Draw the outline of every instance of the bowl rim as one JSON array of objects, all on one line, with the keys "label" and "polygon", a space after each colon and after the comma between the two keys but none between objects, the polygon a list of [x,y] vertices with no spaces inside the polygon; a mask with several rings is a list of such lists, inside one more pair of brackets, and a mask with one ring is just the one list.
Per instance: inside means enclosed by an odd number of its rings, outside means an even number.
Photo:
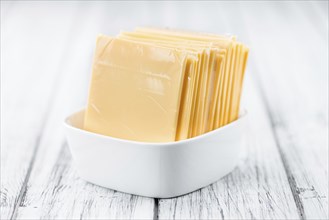
[{"label": "bowl rim", "polygon": [[69,129],[72,129],[76,131],[81,132],[87,135],[93,135],[100,138],[105,139],[107,139],[128,144],[138,145],[149,146],[153,146],[164,147],[181,144],[185,144],[190,142],[200,140],[198,139],[203,139],[215,133],[223,131],[225,129],[227,129],[238,123],[242,120],[245,119],[248,114],[248,113],[245,109],[241,110],[238,119],[235,120],[230,123],[218,128],[203,134],[190,138],[182,140],[177,141],[163,142],[147,142],[137,141],[119,138],[105,135],[96,133],[86,130],[77,127],[71,124],[70,121],[71,117],[75,115],[84,111],[85,111],[85,108],[81,108],[77,111],[76,111],[65,118],[64,122],[64,126]]}]

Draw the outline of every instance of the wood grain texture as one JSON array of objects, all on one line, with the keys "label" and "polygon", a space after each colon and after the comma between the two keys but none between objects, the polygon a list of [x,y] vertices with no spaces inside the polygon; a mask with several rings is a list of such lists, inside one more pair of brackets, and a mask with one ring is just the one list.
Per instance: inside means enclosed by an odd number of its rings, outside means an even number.
[{"label": "wood grain texture", "polygon": [[[60,44],[63,51],[56,54],[61,62],[48,67],[54,69],[54,65],[59,66],[54,70],[56,75],[54,92],[52,96],[48,98],[47,115],[43,120],[43,128],[39,130],[38,147],[28,159],[33,162],[33,166],[24,174],[16,173],[15,178],[25,178],[20,193],[15,192],[11,194],[20,196],[11,204],[7,204],[9,215],[0,215],[5,219],[10,217],[14,219],[76,219],[83,218],[124,219],[131,218],[152,219],[153,215],[154,204],[152,199],[134,196],[102,188],[88,183],[80,179],[76,173],[76,169],[71,166],[71,158],[63,134],[62,124],[65,116],[78,108],[82,107],[86,98],[88,81],[91,67],[89,62],[92,58],[92,50],[99,27],[93,24],[103,25],[101,13],[99,17],[92,7],[77,4],[73,9],[78,9],[79,13],[72,14],[70,29],[65,43]],[[27,85],[43,84],[47,88],[47,82],[41,79],[37,82],[30,81]],[[31,108],[35,113],[41,113],[38,104],[37,102]],[[82,12],[96,14],[92,19],[87,19]],[[35,25],[39,29],[45,28],[49,20],[43,23]],[[54,40],[53,36],[49,36],[48,43]],[[37,4],[41,9],[45,9],[44,5]],[[40,98],[40,95],[35,95],[34,99]],[[63,8],[56,3],[55,7]],[[37,118],[32,118],[32,120],[41,121]],[[83,22],[83,27],[77,24]],[[28,8],[32,12],[36,12],[32,9]],[[17,23],[18,29],[21,24]],[[6,185],[5,189],[11,187]],[[30,134],[35,137],[34,133]],[[36,5],[28,5],[32,7]]]},{"label": "wood grain texture", "polygon": [[162,219],[263,219],[298,219],[298,213],[282,164],[271,129],[270,122],[257,90],[255,90],[255,86],[249,78],[246,82],[245,93],[243,97],[244,105],[248,112],[249,122],[247,144],[245,151],[240,164],[231,174],[210,186],[185,196],[173,199],[160,200],[159,211],[159,218]]},{"label": "wood grain texture", "polygon": [[[58,83],[56,72],[61,59],[59,55],[64,48],[49,44],[41,39],[51,38],[52,32],[50,30],[60,24],[64,35],[55,35],[54,40],[64,45],[69,32],[70,22],[65,25],[57,19],[49,19],[54,23],[52,27],[45,25],[43,35],[38,34],[38,30],[36,26],[30,26],[31,23],[40,22],[39,17],[44,12],[36,10],[27,17],[24,16],[24,8],[17,7],[15,12],[1,19],[5,23],[1,27],[1,99],[1,194],[1,217],[5,219],[10,218],[15,218],[19,207],[27,189],[27,185],[37,152],[40,146],[41,134],[45,126],[45,122],[49,114],[50,106],[55,95],[56,87]],[[73,15],[67,13],[62,19],[73,20]],[[2,5],[1,10],[5,10],[6,5]],[[46,53],[49,56],[39,56]],[[36,53],[35,48],[38,48],[38,54]]]},{"label": "wood grain texture", "polygon": [[[263,154],[264,161],[254,161],[255,155],[251,154],[248,158],[253,165],[248,171],[255,174],[266,176],[266,182],[261,182],[258,177],[251,186],[257,185],[273,193],[279,184],[272,183],[278,180],[272,173],[280,172],[288,182],[290,189],[285,188],[289,195],[292,195],[296,205],[293,210],[292,215],[271,216],[271,209],[278,209],[273,213],[278,214],[280,210],[287,214],[286,208],[291,209],[286,204],[282,203],[282,197],[276,192],[279,199],[275,200],[271,194],[268,201],[252,201],[246,187],[238,193],[230,191],[228,195],[242,195],[242,199],[237,199],[233,201],[245,201],[237,204],[236,212],[231,213],[224,209],[229,204],[223,195],[215,197],[225,188],[224,179],[213,185],[221,185],[222,187],[215,190],[208,189],[209,193],[203,193],[207,188],[197,192],[199,199],[181,198],[170,200],[160,200],[160,215],[163,219],[172,218],[191,218],[195,219],[220,218],[245,219],[258,218],[262,219],[269,218],[289,218],[326,219],[328,211],[328,178],[327,174],[328,166],[328,138],[327,134],[328,126],[326,119],[321,122],[311,118],[307,119],[302,117],[295,121],[295,127],[280,126],[274,119],[277,114],[277,108],[282,106],[282,101],[287,101],[285,108],[281,110],[282,118],[281,123],[291,123],[298,113],[294,107],[295,98],[306,101],[305,105],[317,108],[312,110],[307,114],[317,114],[317,109],[323,112],[328,111],[327,100],[328,81],[327,77],[328,72],[325,60],[329,57],[325,53],[327,41],[321,41],[320,30],[324,33],[325,26],[315,28],[310,18],[300,11],[306,11],[313,16],[315,12],[306,8],[311,7],[315,8],[319,6],[308,2],[300,5],[274,3],[266,4],[253,3],[247,2],[235,7],[226,6],[227,12],[222,12],[222,17],[229,18],[227,23],[232,27],[239,27],[240,31],[232,29],[233,33],[241,32],[240,36],[250,43],[251,53],[248,73],[255,82],[253,86],[245,89],[246,94],[255,87],[259,88],[257,102],[251,102],[251,97],[244,96],[247,108],[252,113],[259,112],[250,118],[253,124],[250,129],[263,125],[263,127],[253,134],[249,134],[250,140],[262,145],[262,149],[253,149],[259,154]],[[310,58],[311,63],[300,64],[292,61],[297,59],[294,55],[307,40],[307,38],[318,40],[318,46],[312,44],[313,51],[319,54],[319,61]],[[316,129],[311,140],[307,144],[303,142],[309,134],[305,133],[294,140],[299,141],[299,146],[291,150],[291,143],[281,144],[289,138],[289,133],[298,131],[301,124],[301,119],[313,123],[312,129]],[[321,79],[312,86],[321,85],[322,92],[316,93],[312,92],[314,99],[305,100],[304,97],[312,97],[306,88],[311,87],[306,85],[314,75],[307,78],[301,78],[300,73],[310,70],[314,67]],[[309,33],[301,39],[299,35],[305,35],[297,25],[303,25],[308,24]],[[299,89],[293,88],[282,88],[281,85],[291,86],[290,82],[295,85],[294,80],[303,83]],[[237,180],[230,182],[237,184],[241,179],[241,185],[245,185],[247,181],[241,178],[247,171],[239,173]],[[304,156],[315,154],[314,158],[304,158],[310,163],[306,164],[299,157],[304,154]],[[274,158],[274,154],[279,154],[272,166],[268,162],[269,158]],[[321,20],[325,17],[321,15],[314,20],[319,20],[322,25],[327,23]],[[295,34],[294,39],[285,41],[290,34]],[[298,181],[295,172],[306,179]],[[280,80],[275,86],[272,81],[274,77]],[[266,135],[265,139],[257,140],[258,136],[264,137],[267,132],[273,135]],[[299,113],[306,114],[305,107],[299,109]],[[273,201],[281,206],[268,206]],[[272,145],[272,149],[267,148],[262,151],[264,146]],[[318,143],[317,149],[313,147],[311,143]],[[304,150],[307,145],[309,149],[305,155]],[[294,164],[295,170],[293,171],[289,164]],[[260,77],[268,82],[259,82]],[[288,71],[284,67],[296,68]],[[286,170],[282,172],[280,162]],[[281,31],[286,35],[274,34]],[[315,158],[320,159],[319,163],[315,163]],[[286,13],[294,13],[290,18]],[[307,53],[301,53],[299,57],[307,55]],[[261,94],[267,92],[271,93],[267,96]],[[261,195],[259,187],[256,194]],[[290,56],[285,56],[287,52],[291,52]],[[242,165],[241,169],[246,169],[246,165]],[[298,185],[307,185],[306,189]],[[218,206],[209,205],[217,202]],[[234,172],[227,178],[235,176]],[[259,70],[259,62],[263,68]],[[288,11],[282,13],[282,8]],[[199,210],[193,213],[189,210]],[[287,181],[283,186],[287,188]],[[314,175],[317,181],[312,180]],[[319,188],[314,188],[315,183]],[[266,26],[270,31],[266,32]],[[312,48],[304,48],[308,51]],[[250,208],[250,204],[256,205]],[[277,95],[279,90],[281,96]],[[238,17],[231,16],[238,14]],[[295,28],[289,31],[291,27]],[[268,196],[265,190],[264,194]]]},{"label": "wood grain texture", "polygon": [[[1,2],[1,168],[0,219],[196,219],[328,219],[328,2],[136,2],[22,2]],[[90,184],[79,178],[70,154],[63,132],[62,122],[67,115],[85,105],[95,39],[98,33],[114,35],[121,30],[130,30],[140,25],[162,26],[218,33],[233,33],[250,46],[251,51],[243,97],[243,105],[249,112],[249,126],[246,145],[240,164],[232,173],[210,186],[178,198],[160,200],[129,195]]]},{"label": "wood grain texture", "polygon": [[[253,69],[258,86],[261,87],[263,98],[270,118],[278,148],[280,153],[294,198],[299,211],[300,218],[317,219],[328,219],[328,61],[328,23],[322,20],[322,15],[317,12],[315,2],[305,2],[303,3],[289,3],[289,16],[281,16],[280,5],[275,5],[278,13],[270,13],[273,8],[265,8],[256,16],[245,15],[246,28],[250,28],[249,24],[262,17],[264,22],[274,31],[280,31],[285,34],[278,38],[278,42],[283,50],[277,50],[278,44],[270,41],[272,37],[269,33],[264,32],[262,36],[249,37],[251,46],[258,48],[254,61],[255,68]],[[328,7],[328,2],[322,2],[321,7]],[[263,56],[266,52],[270,52],[271,56]],[[314,25],[314,20],[320,21],[318,25]],[[308,53],[300,51],[301,46]],[[262,28],[258,26],[253,29]]]}]

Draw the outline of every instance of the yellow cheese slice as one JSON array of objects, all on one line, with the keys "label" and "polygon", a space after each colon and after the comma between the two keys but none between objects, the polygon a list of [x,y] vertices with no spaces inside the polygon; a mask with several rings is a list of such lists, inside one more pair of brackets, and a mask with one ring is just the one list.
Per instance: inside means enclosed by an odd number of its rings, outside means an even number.
[{"label": "yellow cheese slice", "polygon": [[84,126],[86,130],[114,137],[132,140],[150,142],[166,142],[175,140],[182,88],[186,66],[186,54],[173,49],[147,44],[120,39],[115,39],[105,36],[99,36],[97,42],[88,102],[85,117],[85,122]]},{"label": "yellow cheese slice", "polygon": [[222,81],[220,85],[220,88],[218,96],[219,100],[217,107],[216,114],[215,128],[217,128],[223,125],[224,125],[224,113],[226,106],[227,94],[227,90],[229,79],[231,73],[232,67],[231,69],[234,54],[234,50],[235,44],[234,42],[231,48],[230,47],[228,53],[228,57],[227,62],[225,66],[225,70],[223,76]]},{"label": "yellow cheese slice", "polygon": [[[153,34],[163,35],[178,38],[191,40],[208,41],[212,42],[219,47],[229,48],[231,44],[231,41],[236,41],[235,37],[229,36],[230,37],[225,36],[213,35],[204,35],[192,34],[188,32],[176,31],[164,29],[141,28],[137,28],[136,31],[139,32]],[[230,62],[228,69],[226,69],[224,77],[224,87],[220,88],[224,91],[219,92],[222,94],[221,100],[221,109],[217,110],[220,111],[215,128],[221,126],[227,123],[228,119],[227,120],[227,115],[229,103],[229,94],[227,85],[232,81],[232,76],[234,69],[234,64],[232,61],[232,57],[228,57],[226,62]],[[204,98],[201,90],[201,94],[198,93],[199,100],[197,106],[196,123],[195,128],[198,130],[194,130],[192,137],[198,135],[206,131],[207,129],[199,129],[204,127],[201,123],[207,120],[209,112],[212,112],[212,109],[210,109],[204,114],[205,109],[203,109],[205,103],[202,101]],[[204,84],[204,78],[201,77],[201,84]],[[233,48],[234,53],[231,54],[235,56],[235,48]],[[202,106],[200,109],[200,105]]]},{"label": "yellow cheese slice", "polygon": [[[195,105],[192,111],[194,111],[192,120],[193,130],[190,136],[191,137],[195,136],[210,130],[205,127],[206,122],[204,122],[208,119],[209,111],[213,112],[212,109],[214,104],[210,104],[212,108],[207,108],[209,105],[206,100],[216,100],[205,97],[209,94],[214,95],[214,91],[209,92],[209,89],[215,89],[215,88],[208,86],[210,76],[212,71],[208,64],[207,66],[203,66],[203,68],[207,68],[211,71],[203,71],[203,73],[197,81],[197,100]],[[202,36],[204,35],[197,36],[191,35],[188,33],[175,32],[166,30],[157,30],[151,29],[137,28],[136,31],[154,39],[155,37],[168,40],[187,40],[190,42],[204,43],[205,42],[212,42],[214,45],[214,47],[226,47],[231,44],[226,39],[235,39],[231,37],[224,37],[223,39],[213,36]],[[213,43],[214,39],[217,42]],[[213,54],[209,56],[214,56]],[[215,51],[211,51],[212,53]]]},{"label": "yellow cheese slice", "polygon": [[244,46],[243,49],[242,57],[242,61],[240,65],[241,66],[240,73],[240,77],[238,81],[237,91],[236,108],[234,110],[235,117],[238,118],[239,115],[240,103],[242,88],[244,77],[245,72],[248,58],[249,53],[249,49],[248,48]]},{"label": "yellow cheese slice", "polygon": [[[219,110],[214,109],[215,104],[211,105],[208,101],[203,101],[205,96],[209,101],[211,92],[209,92],[212,88],[209,84],[209,75],[205,76],[207,80],[206,92],[205,95],[201,89],[200,94],[198,94],[198,99],[201,100],[201,108],[198,104],[197,115],[197,123],[195,126],[198,130],[194,132],[193,136],[200,134],[200,127],[201,129],[201,134],[213,128],[222,126],[234,120],[238,117],[238,112],[239,110],[236,103],[240,102],[238,81],[243,78],[239,65],[240,65],[241,54],[240,53],[242,49],[237,49],[242,44],[238,43],[233,45],[233,51],[226,61],[229,66],[229,69],[225,71],[223,85],[220,89],[221,91],[215,89],[214,97],[218,96],[217,91],[221,99],[217,102]],[[212,41],[221,47],[230,48],[227,43],[232,41],[235,42],[236,40],[235,36],[225,36],[221,35],[193,33],[194,32],[171,30],[173,29],[136,28],[135,30],[138,32],[155,34],[185,39],[186,40],[193,40]],[[203,78],[201,78],[201,83],[204,83]],[[210,125],[215,121],[215,126]],[[215,111],[220,113],[213,115]],[[215,118],[213,121],[208,118]],[[215,98],[213,103],[216,103]],[[205,123],[200,125],[199,123]]]},{"label": "yellow cheese slice", "polygon": [[242,86],[242,82],[244,77],[245,67],[247,59],[248,53],[248,48],[241,44],[239,45],[238,60],[236,63],[235,79],[233,83],[234,88],[230,91],[232,91],[232,99],[230,105],[229,114],[230,112],[228,124],[229,123],[237,119],[239,115],[239,106],[241,94]]},{"label": "yellow cheese slice", "polygon": [[144,27],[139,27],[135,28],[136,33],[137,32],[150,33],[155,33],[169,36],[168,35],[180,37],[188,39],[206,39],[204,40],[211,39],[221,39],[226,41],[227,40],[236,40],[236,36],[230,35],[222,35],[206,33],[195,32],[186,30],[180,30],[164,28]]},{"label": "yellow cheese slice", "polygon": [[139,32],[140,33],[128,32],[121,32],[120,37],[132,39],[146,40],[150,42],[154,42],[164,44],[167,46],[190,50],[196,49],[203,49],[203,54],[201,58],[201,65],[198,72],[195,85],[196,90],[195,97],[194,95],[196,101],[192,102],[192,117],[190,121],[192,131],[190,131],[188,137],[192,137],[202,133],[200,129],[202,126],[202,120],[205,96],[207,88],[207,78],[210,72],[210,68],[209,65],[212,66],[216,64],[209,63],[209,56],[215,56],[218,50],[214,50],[208,42],[192,41],[188,41],[171,37],[153,34],[149,33],[145,33]]},{"label": "yellow cheese slice", "polygon": [[[186,42],[184,44],[177,42],[170,42],[157,39],[147,38],[150,36],[145,36],[141,34],[132,33],[126,32],[122,32],[118,37],[124,39],[128,39],[142,42],[146,43],[155,44],[167,47],[173,48],[180,51],[188,52],[193,60],[189,61],[193,64],[190,65],[191,69],[190,69],[187,77],[188,81],[187,86],[183,87],[183,94],[178,123],[176,139],[177,140],[187,139],[189,134],[191,111],[192,109],[193,99],[192,99],[195,88],[195,83],[197,80],[196,78],[198,74],[197,71],[203,71],[198,68],[199,63],[196,61],[200,60],[203,51],[197,48],[190,45]],[[185,85],[186,78],[184,81],[184,85]]]},{"label": "yellow cheese slice", "polygon": [[237,64],[239,60],[240,50],[240,45],[242,44],[236,43],[235,50],[235,55],[233,58],[232,70],[230,76],[228,86],[227,95],[226,106],[224,114],[224,125],[225,125],[231,122],[230,120],[232,107],[233,102],[232,104],[234,93],[234,86],[236,78],[238,73],[237,74],[238,69]]},{"label": "yellow cheese slice", "polygon": [[228,116],[228,123],[229,123],[237,119],[238,116],[236,111],[238,95],[238,87],[240,84],[239,82],[241,78],[241,64],[243,60],[243,49],[244,49],[242,44],[239,44],[238,47],[237,54],[237,58],[235,64],[235,71],[233,76],[233,80],[231,90],[231,96],[229,109]]},{"label": "yellow cheese slice", "polygon": [[249,49],[237,41],[235,36],[207,34],[165,29],[143,28],[136,28],[134,32],[121,32],[117,38],[102,36],[98,38],[93,68],[93,74],[90,89],[88,104],[85,116],[85,129],[93,132],[126,139],[150,142],[163,142],[181,140],[199,135],[229,123],[238,117],[242,85]]},{"label": "yellow cheese slice", "polygon": [[218,94],[218,91],[220,83],[221,77],[224,73],[224,67],[225,61],[226,51],[222,50],[220,55],[217,57],[216,66],[215,66],[211,77],[209,80],[210,82],[208,83],[210,88],[208,88],[208,92],[209,92],[207,96],[208,98],[207,105],[205,111],[207,114],[205,118],[206,118],[205,126],[204,131],[207,132],[212,130],[215,117],[215,111],[217,103],[217,99],[216,94]]},{"label": "yellow cheese slice", "polygon": [[182,98],[181,104],[179,112],[179,116],[175,140],[181,140],[186,139],[188,138],[189,126],[192,104],[192,100],[194,88],[195,78],[197,66],[197,64],[196,60],[188,60],[186,75],[184,79],[184,83],[183,87]]},{"label": "yellow cheese slice", "polygon": [[207,100],[204,107],[205,109],[204,111],[206,115],[205,114],[204,120],[205,118],[203,132],[207,132],[212,130],[213,125],[214,115],[215,105],[217,104],[216,99],[216,95],[218,92],[220,82],[220,78],[224,71],[223,67],[225,62],[226,50],[221,50],[219,55],[216,56],[216,60],[215,65],[213,68],[212,73],[209,78],[207,84],[207,95],[206,93]]}]

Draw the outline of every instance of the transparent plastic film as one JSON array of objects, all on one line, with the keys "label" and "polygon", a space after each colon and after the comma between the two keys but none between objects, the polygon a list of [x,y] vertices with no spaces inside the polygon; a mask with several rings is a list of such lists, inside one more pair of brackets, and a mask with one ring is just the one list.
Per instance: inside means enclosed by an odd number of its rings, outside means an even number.
[{"label": "transparent plastic film", "polygon": [[87,109],[86,113],[84,126],[86,130],[106,135],[125,139],[150,142],[166,142],[175,140],[182,88],[186,63],[186,54],[178,52],[172,49],[146,44],[133,42],[120,39],[114,39],[104,36],[99,36],[97,43]]},{"label": "transparent plastic film", "polygon": [[95,51],[87,106],[84,118],[84,129],[95,133],[128,140],[147,142],[170,142],[183,140],[204,134],[238,119],[243,81],[249,49],[242,43],[236,41],[236,37],[231,35],[208,34],[168,29],[140,27],[131,32],[123,31],[115,37],[100,35],[97,40]]}]

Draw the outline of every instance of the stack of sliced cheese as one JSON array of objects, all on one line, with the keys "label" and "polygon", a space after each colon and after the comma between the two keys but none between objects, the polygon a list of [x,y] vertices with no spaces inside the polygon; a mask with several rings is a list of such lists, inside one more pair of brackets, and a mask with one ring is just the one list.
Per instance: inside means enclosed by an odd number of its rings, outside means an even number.
[{"label": "stack of sliced cheese", "polygon": [[124,139],[148,142],[169,142],[181,140],[197,136],[225,125],[237,119],[239,114],[239,107],[242,85],[248,54],[248,48],[236,40],[235,36],[230,36],[185,32],[165,29],[137,28],[132,32],[122,32],[115,38],[102,35],[98,36],[93,66],[93,70],[87,108],[85,114],[84,126],[86,130],[101,134]]}]

